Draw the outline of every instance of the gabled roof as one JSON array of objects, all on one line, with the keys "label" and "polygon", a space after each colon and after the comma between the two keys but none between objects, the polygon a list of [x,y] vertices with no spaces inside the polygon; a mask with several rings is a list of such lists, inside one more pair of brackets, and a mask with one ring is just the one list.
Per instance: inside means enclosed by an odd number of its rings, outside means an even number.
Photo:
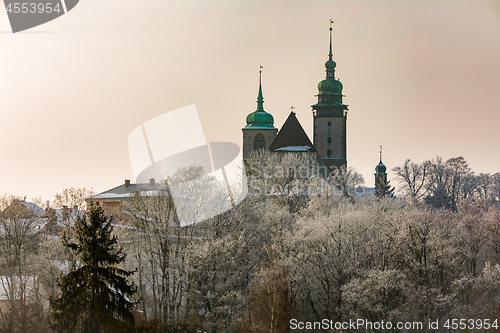
[{"label": "gabled roof", "polygon": [[12,203],[2,212],[5,214],[13,213],[18,214],[27,214],[31,216],[34,216],[41,217],[45,216],[45,211],[40,207],[33,203],[22,201],[18,199],[14,199]]},{"label": "gabled roof", "polygon": [[156,183],[152,184],[146,183],[140,183],[132,184],[132,183],[127,185],[123,184],[107,191],[98,194],[86,199],[87,201],[92,200],[118,200],[129,199],[135,197],[138,191],[142,196],[146,196],[153,197],[162,195],[167,196],[171,196],[175,198],[193,200],[193,198],[178,192],[171,191],[166,187],[164,183]]},{"label": "gabled roof", "polygon": [[38,216],[43,216],[45,215],[45,211],[40,207],[37,205],[36,204],[23,201],[21,201],[21,204],[28,209],[34,214]]},{"label": "gabled roof", "polygon": [[141,183],[137,184],[133,184],[125,185],[123,184],[114,188],[96,195],[86,200],[112,199],[128,199],[134,196],[138,190],[139,191],[146,195],[158,195],[158,192],[163,192],[168,195],[168,193],[164,185],[157,183],[151,185],[147,183]]},{"label": "gabled roof", "polygon": [[294,112],[292,111],[283,125],[281,129],[272,143],[269,148],[269,151],[276,152],[274,151],[283,152],[317,152],[301,125],[296,117]]}]

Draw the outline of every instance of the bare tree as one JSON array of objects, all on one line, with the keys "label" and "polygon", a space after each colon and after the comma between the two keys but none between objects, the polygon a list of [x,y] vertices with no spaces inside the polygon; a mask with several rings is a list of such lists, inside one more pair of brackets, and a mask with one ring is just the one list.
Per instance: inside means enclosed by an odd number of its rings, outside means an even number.
[{"label": "bare tree", "polygon": [[474,174],[463,157],[451,158],[444,163],[439,156],[433,163],[431,168],[429,186],[428,185],[429,192],[425,200],[429,204],[436,208],[444,207],[453,211],[457,211],[458,204],[463,200],[474,195],[476,184],[474,181]]},{"label": "bare tree", "polygon": [[355,189],[360,185],[364,183],[363,176],[359,173],[352,167],[341,166],[340,168],[336,169],[330,174],[329,181],[331,185],[333,190],[338,194],[348,198],[353,197]]},{"label": "bare tree", "polygon": [[397,166],[393,168],[393,172],[397,175],[399,182],[404,190],[409,196],[411,198],[415,200],[419,200],[426,196],[427,192],[427,187],[429,180],[429,173],[432,163],[431,161],[425,161],[420,164],[414,162],[409,159],[407,159],[402,166]]},{"label": "bare tree", "polygon": [[86,199],[92,197],[96,193],[91,189],[84,187],[79,189],[73,188],[65,189],[60,193],[55,194],[55,198],[52,205],[56,208],[61,209],[64,207],[74,208],[75,206],[79,210],[85,210],[87,206]]},{"label": "bare tree", "polygon": [[139,307],[147,319],[156,318],[163,324],[183,321],[187,315],[188,297],[188,255],[187,248],[193,239],[193,224],[181,224],[177,216],[172,193],[165,188],[147,193],[139,192],[124,205],[122,218],[132,226],[129,230],[129,240],[132,244],[129,248],[129,264],[137,269],[136,279],[135,283],[138,288],[138,294],[141,299]]},{"label": "bare tree", "polygon": [[9,329],[13,332],[43,332],[48,330],[44,319],[47,310],[44,305],[47,301],[47,297],[43,298],[39,273],[38,246],[41,240],[39,232],[42,219],[17,201],[19,204],[10,206],[0,214],[0,269],[1,273],[0,280],[0,293],[6,297],[8,302],[8,312],[4,308],[0,310],[0,333],[3,328]]}]

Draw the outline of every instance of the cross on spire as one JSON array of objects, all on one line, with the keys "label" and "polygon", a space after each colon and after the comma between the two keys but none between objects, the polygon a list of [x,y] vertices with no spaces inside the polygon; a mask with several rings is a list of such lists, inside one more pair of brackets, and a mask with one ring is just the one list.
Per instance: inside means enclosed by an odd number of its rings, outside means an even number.
[{"label": "cross on spire", "polygon": [[290,107],[290,108],[292,111],[293,112],[296,107],[292,104]]},{"label": "cross on spire", "polygon": [[329,27],[330,35],[330,44],[329,55],[329,59],[332,60],[332,55],[333,57],[332,50],[332,25],[334,22],[331,18],[330,20],[330,29]]},{"label": "cross on spire", "polygon": [[382,146],[380,146],[380,162],[382,162]]},{"label": "cross on spire", "polygon": [[262,65],[258,65],[260,66],[259,73],[259,91],[257,101],[257,111],[263,112],[264,111],[263,104],[263,97],[262,93],[261,78],[262,70],[263,66]]}]

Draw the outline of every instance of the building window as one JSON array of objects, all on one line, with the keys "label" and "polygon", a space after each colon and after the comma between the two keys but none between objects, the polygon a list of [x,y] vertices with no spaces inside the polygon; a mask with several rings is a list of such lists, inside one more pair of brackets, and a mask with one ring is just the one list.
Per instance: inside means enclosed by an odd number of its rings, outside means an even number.
[{"label": "building window", "polygon": [[331,144],[329,143],[333,142],[331,141],[331,137],[328,137],[327,139],[327,143]]},{"label": "building window", "polygon": [[327,150],[327,156],[330,158],[332,154],[332,151],[331,150]]},{"label": "building window", "polygon": [[261,149],[265,149],[266,148],[265,144],[265,140],[263,135],[260,133],[258,134],[257,134],[254,140],[254,150],[256,151]]},{"label": "building window", "polygon": [[328,128],[327,132],[329,136],[331,133],[331,122],[328,122],[327,124]]}]

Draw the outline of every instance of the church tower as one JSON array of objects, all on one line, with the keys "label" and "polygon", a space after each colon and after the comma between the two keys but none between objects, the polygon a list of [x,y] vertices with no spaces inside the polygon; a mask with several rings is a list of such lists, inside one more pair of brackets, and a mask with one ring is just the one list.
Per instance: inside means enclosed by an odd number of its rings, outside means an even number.
[{"label": "church tower", "polygon": [[278,130],[273,125],[274,121],[273,116],[265,111],[263,107],[263,98],[261,80],[261,69],[259,72],[259,89],[257,101],[257,110],[249,114],[246,119],[247,126],[242,129],[243,133],[243,160],[246,161],[251,152],[263,149],[268,149],[275,138]]},{"label": "church tower", "polygon": [[380,186],[387,185],[388,183],[387,179],[386,166],[383,164],[382,159],[382,147],[380,147],[380,158],[379,163],[375,168],[375,186],[376,188]]},{"label": "church tower", "polygon": [[332,47],[332,33],[331,20],[330,25],[330,39],[329,60],[325,63],[326,71],[326,79],[322,81],[318,84],[318,100],[317,104],[312,105],[314,121],[314,134],[313,143],[325,165],[331,169],[347,165],[346,146],[346,125],[348,106],[342,103],[342,94],[343,84],[337,79],[335,79],[335,72],[336,64],[333,60]]},{"label": "church tower", "polygon": [[383,197],[394,197],[394,187],[391,186],[387,178],[386,166],[382,163],[382,145],[380,148],[380,157],[379,164],[375,168],[375,195],[380,198]]}]

